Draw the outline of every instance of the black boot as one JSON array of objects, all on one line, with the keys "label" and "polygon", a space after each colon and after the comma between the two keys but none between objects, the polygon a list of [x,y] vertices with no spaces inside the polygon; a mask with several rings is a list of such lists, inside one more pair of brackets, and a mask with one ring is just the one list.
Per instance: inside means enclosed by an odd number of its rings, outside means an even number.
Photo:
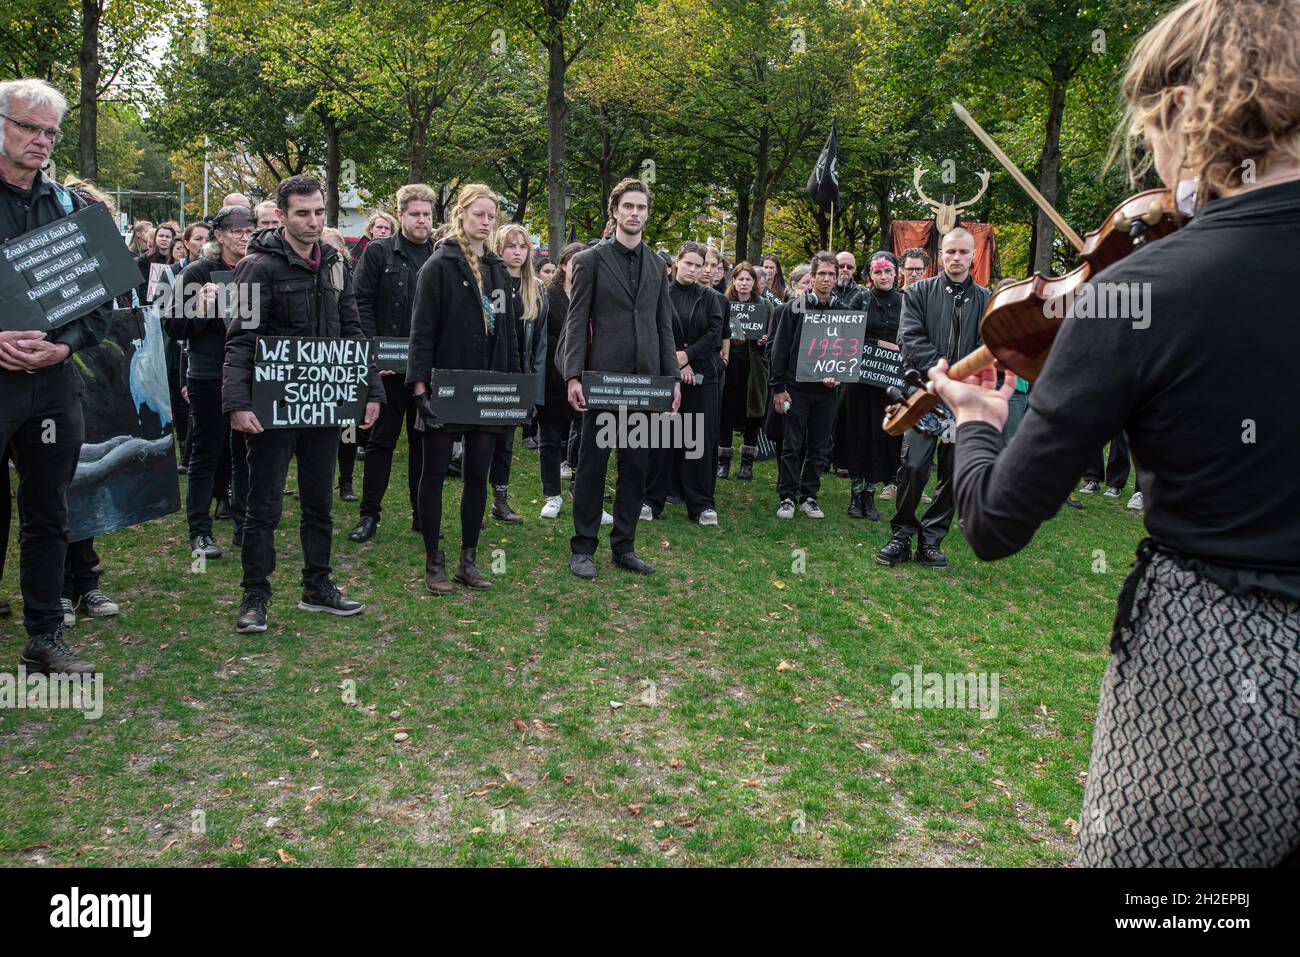
[{"label": "black boot", "polygon": [[729,447],[718,447],[718,464],[716,472],[716,478],[725,479],[729,478],[730,467],[733,454],[733,449]]},{"label": "black boot", "polygon": [[862,491],[851,491],[851,496],[850,503],[847,510],[848,517],[853,518],[860,519],[865,517],[862,504]]},{"label": "black boot", "polygon": [[476,549],[462,549],[458,568],[453,577],[457,581],[472,589],[482,590],[492,587],[491,582],[484,578],[475,566]]},{"label": "black boot", "polygon": [[454,586],[447,576],[445,566],[445,554],[440,550],[426,557],[426,570],[425,581],[426,587],[432,594],[443,595],[449,594],[454,590]]},{"label": "black boot", "polygon": [[872,521],[880,521],[880,515],[874,504],[874,492],[869,489],[864,489],[860,494],[860,504],[865,518]]},{"label": "black boot", "polygon": [[739,472],[737,476],[738,480],[749,481],[753,480],[753,467],[757,454],[758,450],[756,446],[750,446],[742,445],[741,450],[741,463]]},{"label": "black boot", "polygon": [[523,522],[523,518],[512,510],[508,501],[508,488],[493,488],[493,497],[494,503],[492,509],[493,517],[511,524],[519,524]]},{"label": "black boot", "polygon": [[360,498],[354,491],[351,481],[347,482],[340,482],[338,488],[339,496],[342,501],[349,502],[356,501]]}]

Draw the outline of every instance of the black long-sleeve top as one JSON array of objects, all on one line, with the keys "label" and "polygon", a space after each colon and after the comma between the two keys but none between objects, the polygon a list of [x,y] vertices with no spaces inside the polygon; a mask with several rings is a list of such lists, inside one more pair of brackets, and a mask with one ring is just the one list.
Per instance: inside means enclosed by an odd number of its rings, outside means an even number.
[{"label": "black long-sleeve top", "polygon": [[1011,444],[1004,450],[1000,431],[985,423],[964,423],[957,431],[956,494],[968,540],[979,558],[994,559],[1012,554],[1027,544],[1040,524],[1054,515],[1096,451],[1123,429],[1128,439],[1145,505],[1144,521],[1155,547],[1184,557],[1207,577],[1236,594],[1256,587],[1300,600],[1300,486],[1294,471],[1300,448],[1300,404],[1296,397],[1296,365],[1300,358],[1300,306],[1294,296],[1300,280],[1300,181],[1208,202],[1185,228],[1136,252],[1089,281],[1093,288],[1145,297],[1146,313],[1130,307],[1129,318],[1085,318],[1082,297],[1064,322],[1029,399],[1029,409]]}]

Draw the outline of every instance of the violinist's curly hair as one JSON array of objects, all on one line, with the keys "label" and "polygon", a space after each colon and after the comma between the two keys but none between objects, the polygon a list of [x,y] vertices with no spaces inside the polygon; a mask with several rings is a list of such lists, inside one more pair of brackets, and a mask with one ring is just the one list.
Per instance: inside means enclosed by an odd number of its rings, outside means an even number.
[{"label": "violinist's curly hair", "polygon": [[[1149,155],[1134,165],[1144,123],[1169,131],[1178,124],[1180,172],[1199,179],[1198,198],[1201,202],[1243,184],[1243,173],[1253,166],[1255,179],[1265,175],[1264,156],[1277,152],[1300,160],[1300,0],[1188,0],[1164,17],[1135,45],[1121,89],[1128,108],[1116,144],[1128,154],[1134,186],[1152,165]],[[1174,100],[1176,86],[1191,87],[1180,111]]]}]

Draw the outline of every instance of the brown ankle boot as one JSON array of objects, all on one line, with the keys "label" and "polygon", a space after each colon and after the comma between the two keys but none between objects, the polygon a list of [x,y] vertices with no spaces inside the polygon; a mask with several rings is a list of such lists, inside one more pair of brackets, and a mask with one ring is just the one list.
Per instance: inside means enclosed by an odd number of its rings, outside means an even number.
[{"label": "brown ankle boot", "polygon": [[446,574],[444,553],[440,550],[426,558],[426,571],[425,580],[426,588],[432,593],[438,595],[445,595],[453,592],[454,587]]},{"label": "brown ankle boot", "polygon": [[458,568],[453,577],[457,581],[473,589],[483,590],[492,587],[492,583],[483,577],[475,566],[476,549],[462,549]]}]

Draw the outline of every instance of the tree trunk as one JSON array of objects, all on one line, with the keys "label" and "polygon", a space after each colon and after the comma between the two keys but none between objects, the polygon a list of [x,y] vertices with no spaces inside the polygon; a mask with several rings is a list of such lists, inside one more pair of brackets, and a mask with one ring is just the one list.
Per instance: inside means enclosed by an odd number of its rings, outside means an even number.
[{"label": "tree trunk", "polygon": [[564,169],[566,156],[565,145],[565,127],[568,111],[565,93],[566,65],[562,39],[552,39],[546,45],[548,61],[547,115],[548,119],[547,168],[548,198],[548,245],[549,257],[552,262],[558,262],[566,237],[565,182]]},{"label": "tree trunk", "polygon": [[102,11],[97,0],[82,0],[82,41],[79,57],[80,79],[80,102],[78,160],[79,175],[84,179],[98,180],[97,145],[97,102],[100,67],[98,56],[98,35]]},{"label": "tree trunk", "polygon": [[755,255],[761,255],[764,247],[765,217],[770,166],[769,159],[769,129],[764,125],[759,130],[758,144],[755,156],[755,173],[753,189],[753,198],[749,228],[749,248],[753,250]]},{"label": "tree trunk", "polygon": [[529,175],[525,172],[522,176],[519,188],[516,212],[512,218],[512,222],[517,223],[523,223],[525,218],[527,208],[530,197],[530,190],[531,180]]},{"label": "tree trunk", "polygon": [[[1060,137],[1067,87],[1070,75],[1069,66],[1058,62],[1052,65],[1052,83],[1044,143],[1040,156],[1038,189],[1049,203],[1055,207],[1059,191]],[[1050,275],[1055,228],[1044,211],[1039,210],[1037,216],[1036,240],[1032,256],[1032,270]]]},{"label": "tree trunk", "polygon": [[337,122],[324,110],[318,112],[326,140],[326,152],[325,175],[327,225],[337,228],[340,208],[340,198],[339,183],[341,162],[340,157],[340,135]]},{"label": "tree trunk", "polygon": [[419,124],[413,124],[408,140],[408,182],[413,183],[423,182],[423,168],[427,155],[428,149],[427,144],[428,130],[427,125]]},{"label": "tree trunk", "polygon": [[751,197],[747,189],[742,185],[736,189],[737,204],[735,237],[736,243],[733,262],[750,261],[748,235],[750,216]]},{"label": "tree trunk", "polygon": [[891,241],[892,210],[891,201],[891,180],[887,177],[875,177],[875,190],[877,201],[880,238],[879,249],[885,249],[889,248]]}]

